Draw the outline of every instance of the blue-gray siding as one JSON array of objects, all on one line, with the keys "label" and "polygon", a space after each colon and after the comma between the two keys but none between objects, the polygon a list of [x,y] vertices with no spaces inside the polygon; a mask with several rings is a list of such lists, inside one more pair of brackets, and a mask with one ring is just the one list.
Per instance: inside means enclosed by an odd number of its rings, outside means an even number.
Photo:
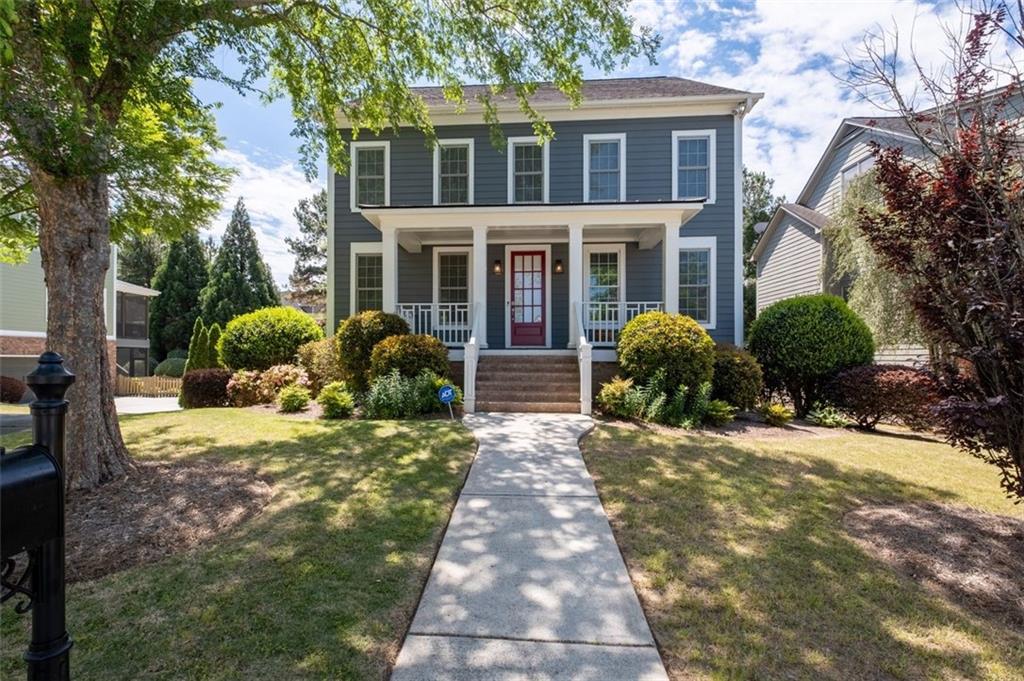
[{"label": "blue-gray siding", "polygon": [[[702,116],[617,121],[587,121],[553,122],[555,137],[550,146],[550,202],[580,202],[583,198],[583,134],[626,133],[627,201],[655,201],[671,199],[671,134],[673,130],[715,129],[716,133],[717,200],[684,226],[682,236],[717,236],[717,327],[711,333],[717,340],[732,340],[734,325],[734,132],[732,116]],[[422,133],[404,129],[399,136],[390,132],[378,138],[391,140],[391,205],[431,205],[433,198],[433,157]],[[359,214],[350,212],[349,178],[343,172],[335,175],[334,312],[338,321],[349,314],[350,261],[349,243],[380,241],[380,233]],[[439,138],[474,138],[475,157],[475,203],[503,203],[507,200],[507,162],[505,150],[493,148],[485,125],[441,126],[436,131]],[[627,245],[627,297],[631,300],[661,300],[661,246],[641,252],[635,243]],[[432,255],[428,247],[420,254],[410,254],[399,248],[399,302],[426,302],[430,301]],[[567,274],[552,277],[552,346],[564,347],[567,342],[568,299]],[[504,340],[504,288],[499,276],[488,275],[488,334],[490,347],[500,347]],[[531,135],[529,124],[509,124],[502,127],[507,136]],[[504,245],[489,245],[488,264],[504,255]],[[554,244],[553,256],[568,264],[565,244]],[[362,134],[361,140],[378,139],[371,135]]]}]

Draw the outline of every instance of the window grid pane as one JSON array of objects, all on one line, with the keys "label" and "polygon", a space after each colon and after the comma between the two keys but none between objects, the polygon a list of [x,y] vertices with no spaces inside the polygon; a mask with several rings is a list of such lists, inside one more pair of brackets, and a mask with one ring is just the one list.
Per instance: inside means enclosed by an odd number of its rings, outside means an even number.
[{"label": "window grid pane", "polygon": [[356,205],[383,205],[385,201],[385,148],[358,148],[355,150],[356,156]]},{"label": "window grid pane", "polygon": [[469,280],[468,253],[443,253],[438,255],[438,303],[469,303]]},{"label": "window grid pane", "polygon": [[684,138],[678,140],[678,198],[707,198],[709,182],[709,138]]},{"label": "window grid pane", "polygon": [[464,204],[469,203],[469,155],[468,146],[461,145],[459,146],[441,146],[439,153],[439,202],[443,204]]},{"label": "window grid pane", "polygon": [[680,313],[691,317],[699,322],[706,323],[710,321],[710,249],[681,249],[679,256],[679,309]]},{"label": "window grid pane", "polygon": [[382,254],[358,254],[356,258],[356,312],[361,312],[367,310],[382,310],[383,289]]},{"label": "window grid pane", "polygon": [[537,203],[543,201],[543,148],[533,143],[519,144],[513,146],[514,194],[514,203]]},{"label": "window grid pane", "polygon": [[619,269],[617,252],[592,252],[590,256],[588,266],[588,292],[589,300],[593,302],[615,302],[619,300]]},{"label": "window grid pane", "polygon": [[620,149],[618,140],[611,141],[594,141],[589,144],[589,201],[620,201],[620,176],[619,157]]}]

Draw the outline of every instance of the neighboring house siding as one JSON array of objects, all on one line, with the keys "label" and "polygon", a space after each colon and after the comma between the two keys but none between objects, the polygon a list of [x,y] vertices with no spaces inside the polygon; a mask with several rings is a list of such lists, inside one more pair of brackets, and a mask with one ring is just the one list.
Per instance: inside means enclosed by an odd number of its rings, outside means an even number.
[{"label": "neighboring house siding", "polygon": [[[583,134],[626,133],[626,201],[657,201],[671,198],[671,135],[674,130],[716,130],[716,204],[707,206],[680,231],[683,236],[717,236],[716,328],[710,332],[717,340],[732,341],[734,329],[734,121],[732,116],[703,116],[611,121],[580,121],[552,122],[556,137],[550,147],[549,202],[580,202],[583,198]],[[399,135],[361,135],[359,140],[389,139],[391,205],[428,205],[433,203],[433,151],[427,147],[424,136],[419,131],[405,130]],[[350,211],[350,181],[347,168],[334,176],[335,237],[334,242],[334,315],[340,321],[350,312],[350,242],[380,242],[380,233],[359,214]],[[438,126],[437,138],[474,138],[475,204],[505,204],[507,199],[507,161],[505,150],[492,147],[488,126],[482,125]],[[627,297],[632,300],[662,300],[660,247],[639,252],[634,243],[627,245]],[[429,302],[432,255],[427,247],[413,259],[400,248],[398,302]],[[488,336],[491,348],[504,343],[504,290],[493,287],[498,278],[489,274]],[[552,286],[552,346],[564,348],[568,302],[560,303],[555,296],[567,275],[556,275]],[[509,124],[502,127],[506,136],[533,135],[530,124]],[[505,254],[503,247],[490,244],[488,265]],[[556,243],[551,256],[567,262],[567,247]],[[427,281],[426,290],[405,280],[410,277],[417,282]]]},{"label": "neighboring house siding", "polygon": [[757,274],[756,305],[758,313],[769,305],[782,299],[805,294],[821,292],[821,237],[808,225],[788,215],[783,218],[758,262]]}]

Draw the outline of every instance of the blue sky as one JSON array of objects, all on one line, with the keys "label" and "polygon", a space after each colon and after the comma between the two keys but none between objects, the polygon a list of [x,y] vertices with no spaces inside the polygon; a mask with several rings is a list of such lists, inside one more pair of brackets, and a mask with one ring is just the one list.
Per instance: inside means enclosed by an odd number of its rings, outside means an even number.
[{"label": "blue sky", "polygon": [[[656,66],[640,60],[607,76],[677,75],[766,94],[745,122],[745,164],[775,177],[776,191],[794,199],[843,116],[881,114],[872,104],[860,100],[833,75],[841,72],[846,51],[857,51],[866,33],[897,27],[901,35],[901,51],[910,46],[927,69],[938,69],[946,43],[942,25],[962,29],[962,19],[953,1],[927,2],[872,0],[817,2],[775,1],[754,3],[634,0],[629,9],[639,23],[655,27],[663,39]],[[265,257],[280,285],[285,284],[293,262],[282,239],[298,232],[291,212],[299,199],[313,194],[325,182],[322,176],[308,184],[297,164],[297,141],[290,136],[292,124],[288,102],[281,101],[265,106],[254,97],[244,98],[223,87],[200,82],[197,93],[206,102],[222,102],[216,118],[227,147],[217,160],[239,171],[221,214],[210,227],[215,235],[222,233],[236,198],[244,195]],[[588,68],[588,78],[606,75]],[[231,66],[230,55],[224,54],[225,66]],[[906,86],[914,85],[907,73]]]}]

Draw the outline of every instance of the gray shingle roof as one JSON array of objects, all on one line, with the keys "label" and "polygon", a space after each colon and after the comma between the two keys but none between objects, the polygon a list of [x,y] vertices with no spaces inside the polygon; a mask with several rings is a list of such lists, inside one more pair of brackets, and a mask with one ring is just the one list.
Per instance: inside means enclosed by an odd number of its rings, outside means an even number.
[{"label": "gray shingle roof", "polygon": [[814,210],[799,204],[791,203],[785,203],[780,207],[785,211],[791,214],[815,228],[819,230],[823,229],[827,222],[827,217],[820,213]]},{"label": "gray shingle roof", "polygon": [[861,125],[895,133],[910,135],[913,134],[910,128],[903,117],[894,116],[890,117],[852,117],[845,120],[856,125]]},{"label": "gray shingle roof", "polygon": [[[684,78],[667,76],[620,78],[585,80],[582,85],[583,100],[600,101],[668,98],[702,96],[731,95],[743,96],[756,94]],[[530,97],[531,103],[537,104],[552,103],[566,103],[566,97],[551,83],[538,84],[536,92]],[[413,87],[413,92],[421,96],[429,107],[446,104],[441,86]],[[463,89],[467,101],[471,101],[479,94],[487,92],[489,85],[466,85]],[[495,99],[511,98],[506,95],[501,95]]]}]

